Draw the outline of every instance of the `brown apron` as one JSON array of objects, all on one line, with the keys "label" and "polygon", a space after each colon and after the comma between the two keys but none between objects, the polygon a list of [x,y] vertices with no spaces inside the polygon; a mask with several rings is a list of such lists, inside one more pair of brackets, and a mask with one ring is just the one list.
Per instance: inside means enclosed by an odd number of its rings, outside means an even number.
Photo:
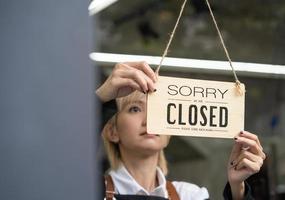
[{"label": "brown apron", "polygon": [[136,195],[121,195],[115,194],[115,189],[113,181],[111,176],[109,175],[105,177],[105,183],[106,189],[105,194],[106,200],[113,200],[114,197],[117,200],[180,200],[179,196],[175,188],[171,182],[169,181],[167,181],[166,185],[168,193],[169,198],[168,199],[161,197],[154,196]]}]

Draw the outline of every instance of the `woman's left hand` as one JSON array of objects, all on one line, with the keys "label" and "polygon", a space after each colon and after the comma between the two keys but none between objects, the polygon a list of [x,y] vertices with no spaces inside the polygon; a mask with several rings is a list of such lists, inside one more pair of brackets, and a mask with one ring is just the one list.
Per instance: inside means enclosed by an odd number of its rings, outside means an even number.
[{"label": "woman's left hand", "polygon": [[241,131],[238,136],[235,137],[235,143],[233,149],[231,153],[230,158],[228,165],[228,180],[232,191],[233,199],[240,199],[244,194],[244,182],[247,178],[256,173],[259,172],[263,164],[263,162],[266,157],[262,147],[258,138],[256,135],[246,131]]}]

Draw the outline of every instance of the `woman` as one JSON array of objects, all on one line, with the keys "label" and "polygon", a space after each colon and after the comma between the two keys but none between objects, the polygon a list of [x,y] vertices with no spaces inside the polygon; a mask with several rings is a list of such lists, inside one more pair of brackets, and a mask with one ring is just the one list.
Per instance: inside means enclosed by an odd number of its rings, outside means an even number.
[{"label": "woman", "polygon": [[[182,182],[167,182],[165,178],[167,171],[166,161],[164,155],[163,150],[168,144],[169,140],[169,136],[158,135],[146,132],[146,92],[156,92],[155,85],[157,79],[156,75],[147,63],[143,62],[128,62],[117,64],[111,74],[103,84],[96,92],[99,98],[105,103],[116,98],[117,108],[117,113],[108,121],[103,130],[103,137],[109,159],[111,166],[111,170],[106,179],[106,198],[110,199],[114,197],[119,200],[138,199],[155,199],[159,200],[168,199],[178,199],[182,200],[199,199],[208,199],[209,195],[207,189],[199,187],[193,184]],[[265,155],[262,147],[256,135],[242,130],[235,138],[235,143],[229,161],[227,170],[228,178],[228,183],[224,195],[225,199],[251,199],[249,186],[244,182],[248,177],[258,172],[262,166]]]}]

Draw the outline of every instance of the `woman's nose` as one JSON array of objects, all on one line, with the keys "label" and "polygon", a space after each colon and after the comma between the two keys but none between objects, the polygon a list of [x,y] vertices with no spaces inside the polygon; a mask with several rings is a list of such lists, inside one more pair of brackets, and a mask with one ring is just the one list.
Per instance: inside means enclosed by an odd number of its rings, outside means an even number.
[{"label": "woman's nose", "polygon": [[146,126],[146,120],[147,122],[146,118],[147,120],[146,113],[143,117],[142,122],[142,126]]}]

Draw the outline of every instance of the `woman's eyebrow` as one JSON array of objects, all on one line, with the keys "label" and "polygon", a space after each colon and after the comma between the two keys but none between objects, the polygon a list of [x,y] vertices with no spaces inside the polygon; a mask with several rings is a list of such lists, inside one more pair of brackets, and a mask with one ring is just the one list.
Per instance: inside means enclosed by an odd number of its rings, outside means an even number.
[{"label": "woman's eyebrow", "polygon": [[132,103],[144,104],[145,102],[141,100],[137,100],[135,101],[129,102]]},{"label": "woman's eyebrow", "polygon": [[134,101],[130,101],[126,103],[126,107],[128,105],[134,104],[138,104],[142,105],[146,103],[145,102],[141,100],[136,100]]}]

